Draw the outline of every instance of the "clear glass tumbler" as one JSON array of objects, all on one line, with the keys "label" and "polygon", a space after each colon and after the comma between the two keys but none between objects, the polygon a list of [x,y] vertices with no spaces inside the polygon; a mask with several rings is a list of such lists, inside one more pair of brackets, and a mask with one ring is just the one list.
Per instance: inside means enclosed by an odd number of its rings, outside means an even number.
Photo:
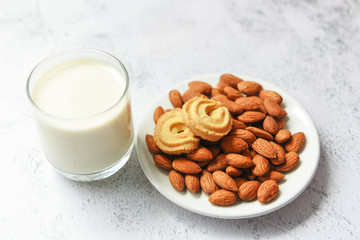
[{"label": "clear glass tumbler", "polygon": [[117,58],[105,52],[89,49],[74,49],[57,53],[45,59],[36,66],[29,76],[26,88],[27,95],[33,110],[33,114],[37,127],[42,148],[46,158],[60,173],[71,179],[81,181],[90,181],[103,179],[115,173],[128,161],[132,150],[134,139],[134,133],[130,107],[129,84],[129,78],[126,68]]}]

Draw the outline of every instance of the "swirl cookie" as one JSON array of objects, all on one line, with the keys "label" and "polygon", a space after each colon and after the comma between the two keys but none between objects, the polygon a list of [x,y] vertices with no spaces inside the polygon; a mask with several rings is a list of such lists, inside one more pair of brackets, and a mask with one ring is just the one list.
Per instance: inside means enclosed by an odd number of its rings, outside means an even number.
[{"label": "swirl cookie", "polygon": [[191,99],[184,104],[182,108],[183,112],[183,119],[186,125],[198,136],[206,140],[213,141],[217,141],[227,134],[231,130],[232,124],[232,119],[228,109],[226,107],[222,106],[220,102],[211,100],[203,96],[201,97],[196,97]]},{"label": "swirl cookie", "polygon": [[200,139],[187,127],[183,121],[182,114],[182,110],[179,108],[175,108],[170,111],[163,114],[158,120],[154,130],[154,140],[156,144],[164,153],[171,154],[177,154],[186,153],[190,152],[198,147]]}]

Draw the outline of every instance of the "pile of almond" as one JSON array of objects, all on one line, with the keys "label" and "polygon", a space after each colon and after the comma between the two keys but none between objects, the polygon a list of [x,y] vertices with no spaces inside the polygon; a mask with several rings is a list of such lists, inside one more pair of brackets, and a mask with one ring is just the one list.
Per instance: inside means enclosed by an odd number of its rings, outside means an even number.
[{"label": "pile of almond", "polygon": [[[148,148],[153,155],[154,162],[159,167],[169,171],[169,179],[173,187],[179,191],[183,191],[186,187],[191,193],[197,193],[202,189],[208,196],[211,203],[222,206],[234,204],[239,198],[244,201],[251,201],[255,199],[262,203],[268,202],[275,198],[279,192],[278,184],[285,177],[284,173],[293,169],[299,164],[299,156],[296,152],[304,145],[305,135],[301,132],[292,134],[285,126],[284,118],[288,113],[281,107],[282,98],[277,92],[269,90],[263,90],[261,84],[251,81],[245,81],[231,74],[222,74],[216,88],[205,82],[195,81],[189,83],[189,89],[182,94],[176,90],[172,90],[169,94],[170,101],[175,108],[181,108],[183,104],[193,97],[204,96],[218,101],[229,110],[233,118],[232,130],[217,142],[211,142],[202,139],[198,148],[190,153],[178,155],[166,155],[159,149],[150,134],[145,135]],[[154,119],[155,123],[166,110],[159,106],[154,113]]]}]

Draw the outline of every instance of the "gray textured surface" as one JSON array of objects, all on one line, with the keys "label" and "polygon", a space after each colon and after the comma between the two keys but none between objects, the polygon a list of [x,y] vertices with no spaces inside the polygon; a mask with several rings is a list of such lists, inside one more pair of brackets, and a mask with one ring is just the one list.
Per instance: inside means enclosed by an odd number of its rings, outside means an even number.
[{"label": "gray textured surface", "polygon": [[[359,201],[360,197],[360,162],[360,112],[360,66],[360,3],[355,1],[148,1],[85,1],[7,0],[0,2],[0,185],[0,239],[110,239],[115,238],[198,239],[359,239],[360,231]],[[131,76],[133,113],[136,128],[144,108],[148,107],[154,98],[174,84],[197,75],[222,72],[236,72],[255,76],[272,82],[293,95],[310,114],[319,131],[322,151],[320,164],[312,183],[296,200],[279,210],[268,215],[246,220],[220,220],[194,214],[171,203],[154,189],[144,175],[134,150],[128,164],[114,176],[104,181],[86,184],[69,181],[56,174],[42,156],[35,133],[24,91],[27,76],[36,63],[53,52],[74,47],[86,47],[100,49],[113,53],[125,63]]]}]

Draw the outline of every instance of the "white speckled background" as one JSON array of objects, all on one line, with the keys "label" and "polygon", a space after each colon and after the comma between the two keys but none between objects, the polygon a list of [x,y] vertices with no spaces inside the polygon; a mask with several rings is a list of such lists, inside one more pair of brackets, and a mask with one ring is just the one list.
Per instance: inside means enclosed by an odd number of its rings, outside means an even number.
[{"label": "white speckled background", "polygon": [[[204,1],[133,1],[65,0],[61,1],[31,0],[1,0],[0,6],[0,239],[228,239],[360,239],[359,203],[360,199],[360,108],[360,5],[359,1]],[[134,150],[130,160],[117,174],[107,180],[91,183],[79,183],[68,180],[55,173],[43,157],[38,143],[25,93],[25,82],[30,71],[40,60],[57,51],[77,47],[97,48],[112,53],[124,62],[131,76],[132,104],[136,128],[144,108],[149,106],[154,98],[174,84],[198,75],[223,72],[233,72],[256,76],[272,82],[291,94],[301,103],[311,116],[319,131],[322,153],[319,167],[311,184],[297,199],[281,209],[265,216],[244,220],[222,220],[197,215],[174,205],[154,189],[143,173]]]}]

